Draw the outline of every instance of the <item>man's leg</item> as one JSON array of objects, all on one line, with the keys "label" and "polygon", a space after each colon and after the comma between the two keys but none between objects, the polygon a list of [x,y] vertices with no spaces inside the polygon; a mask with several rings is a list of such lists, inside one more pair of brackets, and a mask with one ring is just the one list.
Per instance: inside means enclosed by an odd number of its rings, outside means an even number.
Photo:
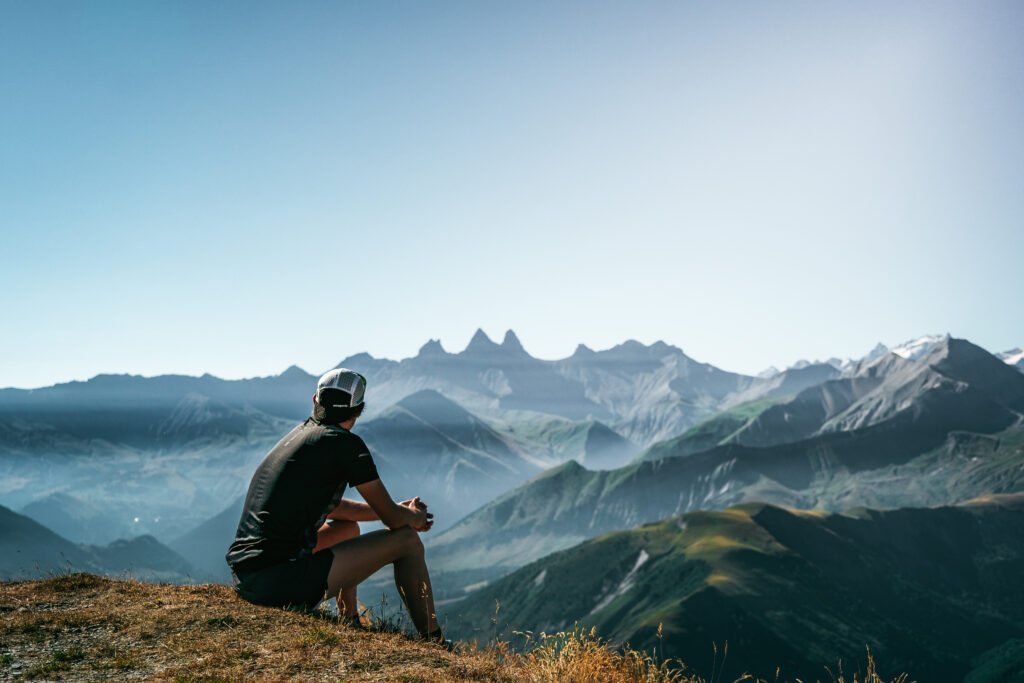
[{"label": "man's leg", "polygon": [[346,541],[332,547],[334,558],[328,578],[328,595],[337,595],[347,588],[353,588],[386,564],[394,564],[396,586],[404,598],[414,625],[422,636],[439,633],[429,576],[425,562],[423,545],[416,531],[408,527],[395,530],[383,530],[370,533]]},{"label": "man's leg", "polygon": [[[317,542],[314,553],[357,537],[361,534],[358,523],[348,520],[328,520],[318,531]],[[343,590],[338,594],[331,591],[330,596],[338,595],[337,600],[339,611],[343,617],[358,617],[357,589],[354,585]]]}]

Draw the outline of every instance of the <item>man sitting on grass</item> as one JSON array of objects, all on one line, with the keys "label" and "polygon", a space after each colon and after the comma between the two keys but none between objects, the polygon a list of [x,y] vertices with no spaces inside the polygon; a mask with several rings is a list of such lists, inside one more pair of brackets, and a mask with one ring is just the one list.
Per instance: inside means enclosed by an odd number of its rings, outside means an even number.
[{"label": "man sitting on grass", "polygon": [[[445,643],[435,615],[431,586],[419,533],[429,530],[434,522],[420,498],[395,503],[381,481],[365,442],[350,431],[363,410],[366,381],[361,374],[345,369],[335,369],[320,377],[313,399],[313,414],[279,441],[262,461],[251,480],[235,539],[226,555],[239,596],[259,605],[314,607],[326,597],[337,600],[340,613],[351,621],[358,621],[356,586],[384,565],[393,563],[396,585],[421,637]],[[360,535],[358,522],[381,520],[388,529]],[[356,488],[366,503],[342,499],[346,485]]]}]

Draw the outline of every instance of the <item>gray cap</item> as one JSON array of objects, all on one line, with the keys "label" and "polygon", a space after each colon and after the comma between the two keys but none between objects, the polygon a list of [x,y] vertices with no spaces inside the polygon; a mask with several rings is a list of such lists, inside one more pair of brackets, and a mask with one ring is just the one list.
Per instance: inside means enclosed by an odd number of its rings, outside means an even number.
[{"label": "gray cap", "polygon": [[359,373],[345,368],[336,368],[324,374],[318,381],[316,394],[318,402],[325,407],[343,408],[356,407],[363,403],[367,383],[365,377]]}]

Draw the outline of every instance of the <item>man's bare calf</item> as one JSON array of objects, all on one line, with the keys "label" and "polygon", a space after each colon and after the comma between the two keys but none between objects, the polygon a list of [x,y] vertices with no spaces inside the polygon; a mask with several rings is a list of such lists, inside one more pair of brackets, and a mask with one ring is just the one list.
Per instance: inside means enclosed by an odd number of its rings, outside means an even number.
[{"label": "man's bare calf", "polygon": [[396,585],[405,602],[417,631],[424,637],[439,632],[429,576],[424,557],[424,548],[417,531],[407,526],[392,530],[381,530],[351,538],[330,547],[334,558],[328,578],[328,596],[339,596],[339,607],[351,590],[353,603],[356,586],[386,564],[393,564]]}]

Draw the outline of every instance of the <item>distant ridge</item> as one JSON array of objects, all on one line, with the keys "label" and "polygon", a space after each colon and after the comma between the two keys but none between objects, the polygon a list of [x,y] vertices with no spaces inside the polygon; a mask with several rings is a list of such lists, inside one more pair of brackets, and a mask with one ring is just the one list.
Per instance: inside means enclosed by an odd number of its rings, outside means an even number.
[{"label": "distant ridge", "polygon": [[[561,508],[543,548],[578,540],[580,536],[682,510],[726,505],[757,498],[798,506],[846,506],[852,501],[891,506],[893,481],[903,482],[912,501],[935,502],[1018,485],[1012,465],[1014,422],[1021,414],[1020,384],[1024,376],[1006,362],[1019,354],[996,357],[965,340],[933,335],[902,344],[904,356],[880,346],[858,361],[813,363],[761,377],[732,373],[689,357],[682,348],[660,341],[648,344],[632,339],[599,351],[580,344],[568,359],[543,360],[532,357],[512,329],[498,343],[480,329],[461,352],[448,352],[437,339],[426,342],[415,357],[395,361],[359,352],[340,361],[370,378],[366,411],[358,425],[394,486],[428,497],[439,514],[438,531],[511,492],[526,480],[572,461],[584,467],[554,469],[596,495],[602,507],[591,511],[585,527],[575,527],[585,512],[574,500]],[[279,438],[310,413],[315,376],[294,365],[271,377],[227,381],[213,377],[103,375],[87,380],[34,390],[0,390],[0,502],[84,536],[94,530],[75,528],[71,505],[50,496],[70,490],[85,506],[97,506],[95,520],[113,520],[135,535],[150,534],[163,541],[177,538],[215,516],[242,494],[257,463]],[[658,493],[637,504],[626,484],[648,477]],[[520,500],[525,538],[536,540],[528,495]],[[642,459],[665,464],[649,468],[630,462],[643,450]]]},{"label": "distant ridge", "polygon": [[[30,389],[0,388],[0,406],[5,395],[60,389],[64,391],[83,385],[90,385],[90,389],[109,388],[125,388],[139,382],[150,384],[146,389],[171,387],[177,382],[200,381],[235,383],[239,386],[267,384],[276,379],[305,381],[320,376],[293,364],[277,375],[231,380],[226,380],[209,373],[199,376],[168,374],[148,377],[129,373],[103,373],[84,381],[76,380]],[[872,360],[889,352],[912,359],[924,354],[932,346],[951,336],[947,333],[921,336],[890,347],[880,342],[870,351],[859,359],[830,358],[824,361],[797,360],[785,369],[801,369],[809,365],[829,364],[843,371],[859,360]],[[517,334],[511,328],[506,331],[500,344],[493,341],[482,328],[477,328],[462,352],[450,354],[444,349],[439,339],[430,339],[423,344],[414,358],[421,356],[458,355],[498,349],[521,352],[528,355]],[[669,349],[682,352],[677,348],[662,341],[657,341],[648,346],[633,339],[629,339],[604,351],[596,351],[584,343],[579,343],[573,353],[564,359],[542,362],[559,363],[579,356],[620,351],[635,351],[646,347],[658,351]],[[335,367],[366,368],[380,369],[400,365],[403,361],[376,357],[367,352],[360,352],[342,359]],[[1009,364],[1019,366],[1024,362],[1024,349],[1015,348],[995,355]],[[768,378],[780,372],[776,367],[769,367],[755,377]]]},{"label": "distant ridge", "polygon": [[0,505],[0,580],[21,579],[38,576],[42,574],[75,571],[87,571],[111,575],[130,574],[141,579],[187,583],[207,578],[198,572],[179,555],[150,536],[141,536],[128,540],[123,539],[104,546],[95,546],[74,544],[31,519]]}]

